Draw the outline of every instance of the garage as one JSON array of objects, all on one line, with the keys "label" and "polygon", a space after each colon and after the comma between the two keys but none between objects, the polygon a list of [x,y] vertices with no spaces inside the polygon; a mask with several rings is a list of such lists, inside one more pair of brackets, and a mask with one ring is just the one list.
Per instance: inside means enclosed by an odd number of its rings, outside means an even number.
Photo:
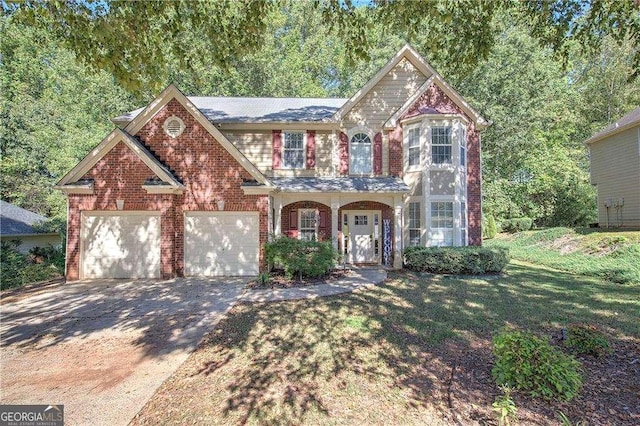
[{"label": "garage", "polygon": [[83,212],[82,217],[81,246],[81,278],[89,279],[98,278],[160,278],[160,263],[161,220],[159,212],[140,211],[136,212],[119,212]]},{"label": "garage", "polygon": [[257,212],[186,212],[185,217],[185,227],[184,236],[185,240],[184,253],[185,268],[184,272],[186,276],[238,276],[257,275],[259,271],[259,216]]}]

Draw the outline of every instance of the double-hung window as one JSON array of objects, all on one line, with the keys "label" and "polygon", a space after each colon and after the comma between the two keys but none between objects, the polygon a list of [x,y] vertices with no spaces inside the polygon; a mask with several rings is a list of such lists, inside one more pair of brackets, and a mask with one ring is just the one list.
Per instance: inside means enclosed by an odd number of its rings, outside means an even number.
[{"label": "double-hung window", "polygon": [[421,246],[421,236],[422,232],[421,227],[421,203],[417,202],[410,202],[408,208],[408,218],[409,240],[409,246]]},{"label": "double-hung window", "polygon": [[283,168],[290,169],[301,169],[305,168],[305,137],[304,132],[283,132],[283,137],[282,162]]},{"label": "double-hung window", "polygon": [[467,139],[466,129],[462,128],[460,132],[460,137],[459,144],[460,148],[459,152],[460,158],[459,160],[460,166],[465,167],[466,163]]},{"label": "double-hung window", "polygon": [[315,209],[301,209],[299,215],[300,213],[299,222],[299,239],[303,240],[312,241],[317,240],[317,213]]},{"label": "double-hung window", "polygon": [[420,128],[412,128],[408,130],[408,166],[419,166],[421,157],[420,152]]},{"label": "double-hung window", "polygon": [[452,164],[452,126],[436,126],[431,128],[431,154],[432,164]]},{"label": "double-hung window", "polygon": [[454,224],[453,207],[453,202],[443,201],[441,202],[431,202],[431,221],[432,245],[443,246],[453,246],[453,228]]}]

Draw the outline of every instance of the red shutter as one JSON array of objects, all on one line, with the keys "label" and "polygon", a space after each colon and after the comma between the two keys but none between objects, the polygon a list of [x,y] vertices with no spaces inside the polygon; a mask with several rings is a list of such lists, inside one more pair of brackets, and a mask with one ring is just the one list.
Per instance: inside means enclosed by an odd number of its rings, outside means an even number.
[{"label": "red shutter", "polygon": [[306,139],[307,143],[306,150],[306,169],[315,169],[315,153],[316,149],[315,138],[315,131],[307,131]]},{"label": "red shutter", "polygon": [[288,237],[293,238],[297,238],[298,236],[298,211],[296,210],[291,210],[289,213],[289,228],[285,233]]},{"label": "red shutter", "polygon": [[327,229],[327,211],[323,210],[319,210],[319,220],[318,229],[319,239],[323,241],[330,237],[330,230]]},{"label": "red shutter", "polygon": [[297,225],[298,219],[298,211],[296,210],[291,210],[289,214],[289,228],[292,229],[297,229],[298,227],[298,223]]},{"label": "red shutter", "polygon": [[374,137],[373,150],[373,171],[374,175],[382,175],[382,135],[379,131]]},{"label": "red shutter", "polygon": [[281,168],[282,160],[282,147],[281,130],[272,130],[272,158],[273,162],[272,167],[275,171],[276,170]]},{"label": "red shutter", "polygon": [[339,144],[338,148],[339,160],[340,161],[339,166],[339,173],[342,175],[348,175],[349,171],[349,140],[347,135],[342,131],[339,136]]}]

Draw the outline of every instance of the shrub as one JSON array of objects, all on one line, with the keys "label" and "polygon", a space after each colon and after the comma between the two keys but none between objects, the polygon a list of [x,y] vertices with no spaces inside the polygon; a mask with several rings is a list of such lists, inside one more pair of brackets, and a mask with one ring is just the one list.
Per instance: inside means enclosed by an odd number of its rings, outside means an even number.
[{"label": "shrub", "polygon": [[321,276],[329,272],[334,266],[338,258],[338,252],[334,248],[331,241],[317,242],[319,241],[307,241],[295,239],[283,236],[278,238],[274,241],[265,244],[265,257],[270,269],[275,267],[284,269],[286,277],[290,279],[297,275],[301,278],[304,277],[316,277]]},{"label": "shrub", "polygon": [[496,360],[492,373],[498,385],[504,385],[528,393],[532,396],[548,399],[557,398],[569,401],[576,396],[582,384],[581,369],[580,363],[574,358],[553,347],[549,343],[530,332],[512,331],[506,330],[494,337],[493,342],[493,350]]},{"label": "shrub", "polygon": [[526,217],[517,218],[507,219],[503,220],[501,224],[501,229],[505,232],[512,233],[521,232],[525,231],[530,230],[533,224],[533,219]]},{"label": "shrub", "polygon": [[517,408],[511,396],[512,389],[507,386],[501,386],[502,395],[497,396],[492,406],[498,417],[498,426],[508,426],[517,420]]},{"label": "shrub", "polygon": [[570,324],[567,328],[567,337],[565,341],[565,345],[577,354],[581,354],[592,355],[598,357],[612,353],[612,349],[608,340],[604,334],[593,325],[581,324]]},{"label": "shrub", "polygon": [[25,256],[17,251],[17,247],[19,244],[15,242],[2,242],[0,252],[0,266],[1,270],[0,277],[0,288],[4,290],[5,289],[17,286],[23,284],[19,273],[27,264],[27,260]]},{"label": "shrub", "polygon": [[494,239],[497,233],[497,227],[495,219],[493,215],[489,215],[487,220],[486,222],[486,226],[483,227],[483,236],[487,239]]},{"label": "shrub", "polygon": [[410,247],[404,250],[404,263],[406,268],[415,271],[435,273],[462,274],[473,274],[496,273],[501,272],[509,262],[508,251],[502,247],[490,248],[469,246],[467,247]]}]

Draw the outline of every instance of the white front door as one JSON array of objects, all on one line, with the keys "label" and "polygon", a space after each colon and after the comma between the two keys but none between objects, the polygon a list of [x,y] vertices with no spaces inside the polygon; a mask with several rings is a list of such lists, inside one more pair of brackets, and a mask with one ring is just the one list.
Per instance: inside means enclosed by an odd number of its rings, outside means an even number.
[{"label": "white front door", "polygon": [[346,211],[348,227],[348,261],[351,263],[370,263],[377,262],[376,245],[379,236],[379,232],[375,232],[376,228],[376,218],[379,223],[380,213],[372,211]]}]

